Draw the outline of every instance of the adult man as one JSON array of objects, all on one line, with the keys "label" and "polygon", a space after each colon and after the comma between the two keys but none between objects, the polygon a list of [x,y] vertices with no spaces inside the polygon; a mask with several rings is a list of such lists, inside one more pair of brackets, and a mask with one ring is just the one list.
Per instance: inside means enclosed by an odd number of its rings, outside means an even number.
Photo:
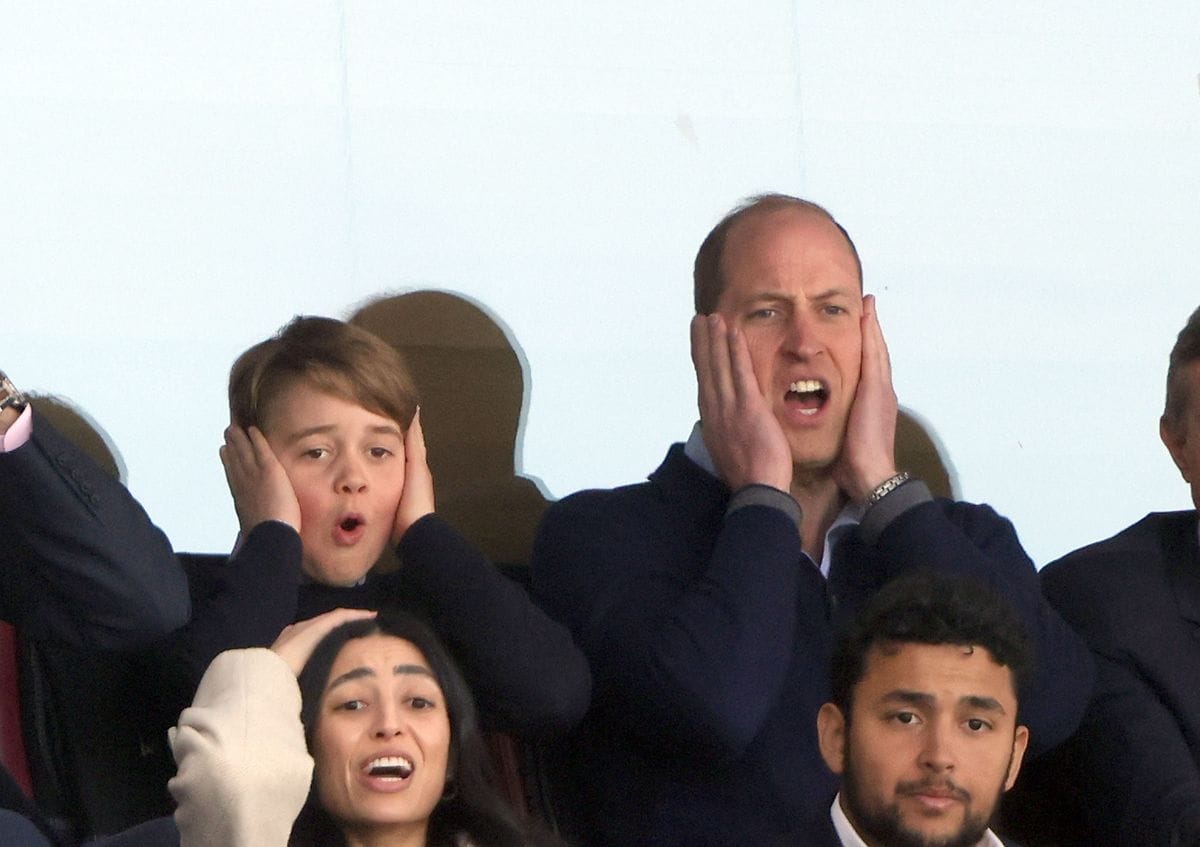
[{"label": "adult man", "polygon": [[1001,795],[1014,784],[1028,740],[1028,728],[1017,724],[1019,679],[1027,672],[1030,660],[1028,638],[1010,606],[986,587],[972,581],[928,572],[918,572],[897,578],[876,594],[862,617],[839,643],[832,665],[833,697],[817,713],[821,752],[830,769],[842,776],[842,787],[830,810],[830,845],[856,847],[994,847],[1003,843],[987,828],[997,812]]},{"label": "adult man", "polygon": [[[1200,548],[1196,510],[1151,514],[1111,538],[1076,551],[1045,568],[1041,576],[1047,597],[1080,632],[1095,652],[1098,672],[1096,692],[1079,731],[1062,759],[1070,769],[1069,779],[1080,788],[1084,816],[1106,843],[1136,845],[1200,845],[1200,642],[1196,641],[1200,614]],[[1196,309],[1179,335],[1169,357],[1165,410],[1160,421],[1160,436],[1190,488],[1193,502],[1200,508],[1200,311]]]},{"label": "adult man", "polygon": [[[5,374],[0,371],[0,527],[4,527],[0,556],[0,619],[15,625],[22,642],[50,652],[143,647],[185,623],[191,608],[186,579],[164,535],[152,525],[127,490],[40,416],[34,427],[34,407]],[[0,842],[9,845],[49,845],[53,830],[19,789],[7,770],[0,766]],[[113,839],[109,844],[146,844],[154,833],[173,834],[173,824],[167,819]],[[68,539],[54,527],[70,525],[75,533]]]},{"label": "adult man", "polygon": [[827,808],[837,782],[822,765],[814,727],[817,710],[824,701],[835,627],[851,619],[886,580],[917,565],[978,576],[1012,600],[1036,641],[1042,665],[1025,702],[1035,743],[1054,743],[1072,732],[1091,687],[1086,649],[1041,598],[1035,571],[1009,524],[987,507],[931,499],[924,485],[897,474],[893,451],[897,405],[873,296],[862,296],[861,263],[847,234],[822,207],[794,198],[769,194],[731,213],[707,237],[695,261],[696,315],[692,323],[692,350],[699,386],[701,422],[686,445],[675,445],[647,484],[576,494],[550,508],[535,545],[532,566],[535,593],[549,612],[568,624],[591,663],[595,687],[590,715],[564,755],[582,820],[575,823],[581,837],[594,844],[804,843],[803,823]]}]

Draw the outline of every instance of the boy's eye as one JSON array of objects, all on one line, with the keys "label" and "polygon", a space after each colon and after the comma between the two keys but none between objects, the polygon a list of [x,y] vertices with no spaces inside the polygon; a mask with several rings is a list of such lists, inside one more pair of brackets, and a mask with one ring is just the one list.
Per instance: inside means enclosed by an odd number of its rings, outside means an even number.
[{"label": "boy's eye", "polygon": [[325,448],[321,447],[315,447],[304,451],[303,455],[307,458],[319,459],[327,455],[329,451]]},{"label": "boy's eye", "polygon": [[384,458],[393,454],[390,449],[383,447],[374,447],[370,449],[370,455],[375,458]]}]

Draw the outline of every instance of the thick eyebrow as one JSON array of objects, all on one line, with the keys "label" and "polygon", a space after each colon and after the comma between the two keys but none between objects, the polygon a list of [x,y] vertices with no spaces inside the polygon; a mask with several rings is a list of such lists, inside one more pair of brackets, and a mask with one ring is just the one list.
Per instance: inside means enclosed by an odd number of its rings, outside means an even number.
[{"label": "thick eyebrow", "polygon": [[[331,681],[326,690],[330,691],[343,683],[365,677],[372,677],[377,676],[372,668],[364,666],[350,670]],[[427,676],[433,679],[433,674],[429,669],[421,665],[404,664],[393,667],[393,675],[414,674]]]},{"label": "thick eyebrow", "polygon": [[[934,702],[933,695],[917,691],[898,689],[889,692],[880,698],[881,702],[897,702],[917,706],[932,706]],[[983,695],[967,695],[959,698],[959,704],[974,710],[1004,714],[1005,710],[999,701],[992,697]]]}]

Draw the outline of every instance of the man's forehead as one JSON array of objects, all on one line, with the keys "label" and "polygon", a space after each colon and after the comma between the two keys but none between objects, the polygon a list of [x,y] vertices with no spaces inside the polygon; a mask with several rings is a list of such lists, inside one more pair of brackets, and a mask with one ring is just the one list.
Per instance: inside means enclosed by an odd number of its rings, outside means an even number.
[{"label": "man's forehead", "polygon": [[777,205],[752,210],[733,224],[728,233],[721,259],[722,273],[728,278],[735,274],[738,267],[746,263],[754,264],[790,260],[814,256],[819,252],[844,264],[847,271],[852,272],[861,291],[861,273],[856,254],[846,235],[827,213],[820,210],[793,205]]},{"label": "man's forehead", "polygon": [[856,688],[866,687],[880,691],[902,688],[917,691],[935,691],[960,690],[965,693],[1016,700],[1015,682],[1011,668],[1000,664],[985,646],[970,644],[927,644],[916,642],[886,642],[873,645],[865,656],[863,675]]}]

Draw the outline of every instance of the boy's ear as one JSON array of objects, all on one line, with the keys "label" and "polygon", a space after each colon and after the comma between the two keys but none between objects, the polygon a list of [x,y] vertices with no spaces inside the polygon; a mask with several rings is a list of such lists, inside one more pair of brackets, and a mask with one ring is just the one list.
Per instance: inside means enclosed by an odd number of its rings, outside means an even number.
[{"label": "boy's ear", "polygon": [[844,767],[846,722],[841,710],[830,701],[821,706],[817,718],[818,740],[822,757],[833,774],[842,775]]},{"label": "boy's ear", "polygon": [[1163,416],[1160,420],[1159,428],[1160,438],[1170,453],[1185,482],[1190,484],[1197,469],[1191,468],[1186,448],[1187,436],[1186,432],[1182,433]]}]

